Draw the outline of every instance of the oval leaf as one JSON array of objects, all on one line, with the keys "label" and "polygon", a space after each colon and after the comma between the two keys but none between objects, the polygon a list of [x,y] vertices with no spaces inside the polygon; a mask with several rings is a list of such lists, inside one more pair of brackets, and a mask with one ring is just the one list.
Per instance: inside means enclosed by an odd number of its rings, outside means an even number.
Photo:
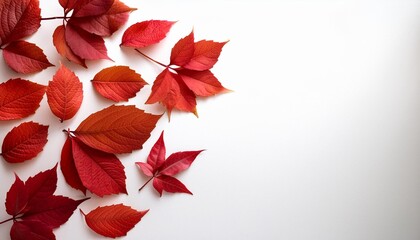
[{"label": "oval leaf", "polygon": [[65,27],[62,25],[57,27],[53,34],[53,43],[56,48],[58,53],[62,56],[66,58],[70,61],[80,65],[86,68],[85,60],[82,59],[74,53],[68,45],[66,41],[65,34]]},{"label": "oval leaf", "polygon": [[83,99],[83,88],[82,84],[77,76],[65,66],[61,64],[61,66],[53,77],[53,80],[49,82],[46,93],[47,95],[48,103],[53,114],[57,116],[60,120],[62,122],[71,118],[76,114],[80,107],[82,103]]},{"label": "oval leaf", "polygon": [[169,31],[172,26],[175,22],[163,20],[148,20],[150,21],[145,21],[134,24],[131,26],[124,32],[121,45],[129,47],[142,48],[159,42],[166,37],[166,35]]},{"label": "oval leaf", "polygon": [[75,136],[90,147],[109,153],[129,153],[136,149],[141,149],[144,142],[150,137],[150,133],[154,128],[161,115],[148,114],[134,106],[115,106],[113,105],[98,112],[94,113],[84,120],[75,131],[72,132]]},{"label": "oval leaf", "polygon": [[62,149],[61,156],[60,167],[64,177],[66,181],[71,187],[82,191],[86,196],[86,188],[83,184],[80,178],[75,165],[72,150],[72,142],[70,138],[71,137],[68,137]]},{"label": "oval leaf", "polygon": [[230,91],[222,86],[222,85],[214,75],[211,71],[207,70],[203,71],[196,71],[184,69],[177,71],[181,77],[183,81],[188,87],[189,89],[193,91],[195,95],[200,96],[211,96],[216,94],[225,93]]},{"label": "oval leaf", "polygon": [[81,17],[94,16],[101,15],[107,12],[113,4],[114,0],[80,0],[75,4],[74,5],[74,11],[72,17]]},{"label": "oval leaf", "polygon": [[45,92],[46,87],[42,85],[18,78],[19,79],[11,79],[4,83],[0,83],[0,120],[9,120],[20,119],[28,116],[32,114],[37,110]]},{"label": "oval leaf", "polygon": [[37,156],[43,149],[47,141],[48,130],[48,126],[44,126],[37,123],[31,122],[27,122],[21,124],[10,131],[6,136],[3,143],[2,148],[2,155],[7,162],[13,163],[17,163],[25,161],[33,158]]},{"label": "oval leaf", "polygon": [[126,236],[127,232],[131,230],[142,218],[149,210],[142,211],[138,211],[122,204],[100,207],[93,210],[89,213],[85,215],[85,219],[87,224],[92,230],[101,235],[107,237],[114,238],[119,237]]},{"label": "oval leaf", "polygon": [[128,99],[134,97],[136,94],[143,86],[147,84],[141,77],[141,75],[137,73],[133,70],[126,66],[115,66],[113,67],[106,68],[97,73],[92,81],[94,88],[104,97],[116,102],[123,101],[128,101]]}]

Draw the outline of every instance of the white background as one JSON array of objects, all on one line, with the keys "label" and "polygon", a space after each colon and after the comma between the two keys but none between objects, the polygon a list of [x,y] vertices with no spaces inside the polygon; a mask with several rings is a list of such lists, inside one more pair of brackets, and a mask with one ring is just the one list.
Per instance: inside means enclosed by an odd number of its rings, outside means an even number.
[{"label": "white background", "polygon": [[[146,50],[153,57],[167,63],[171,47],[194,28],[196,39],[230,40],[213,70],[222,83],[234,92],[198,101],[199,119],[191,114],[174,112],[170,123],[163,116],[143,150],[119,156],[126,168],[128,194],[101,198],[94,197],[80,206],[86,213],[100,205],[123,203],[139,210],[152,209],[124,239],[139,239],[228,240],[232,239],[309,240],[420,240],[420,2],[407,0],[381,1],[368,0],[360,1],[297,0],[283,1],[149,1],[123,0],[128,5],[139,9],[130,16],[129,24],[106,41],[110,57],[116,62],[102,61],[89,62],[87,71],[60,58],[52,45],[51,34],[61,20],[43,22],[39,31],[29,39],[42,47],[52,63],[58,66],[60,60],[76,72],[84,84],[85,98],[81,109],[74,119],[60,124],[50,111],[45,98],[36,114],[23,120],[0,123],[0,139],[20,122],[32,120],[49,125],[49,141],[42,154],[28,163],[12,165],[1,160],[0,199],[4,199],[16,173],[23,179],[54,166],[59,160],[60,151],[65,139],[62,129],[74,128],[90,114],[112,104],[94,92],[89,81],[102,68],[117,65],[130,65],[150,83],[130,103],[154,113],[163,113],[163,108],[158,105],[144,106],[153,81],[162,68],[149,62],[131,50],[118,48],[124,29],[135,22],[152,19],[178,20],[165,41]],[[150,184],[140,194],[136,191],[146,179],[139,172],[133,162],[144,160],[163,129],[168,153],[183,150],[207,149],[180,178],[195,195],[166,194],[160,199]],[[54,231],[58,239],[103,239],[86,226],[80,213],[76,211],[66,224]],[[60,15],[62,11],[57,1],[41,0],[42,17]],[[67,186],[60,171],[57,193],[80,199],[83,195]],[[46,85],[57,68],[50,68],[40,73],[23,77]],[[0,63],[1,81],[21,76],[9,71],[1,58]],[[11,222],[0,226],[1,239],[8,239]],[[8,218],[1,204],[0,219]]]}]

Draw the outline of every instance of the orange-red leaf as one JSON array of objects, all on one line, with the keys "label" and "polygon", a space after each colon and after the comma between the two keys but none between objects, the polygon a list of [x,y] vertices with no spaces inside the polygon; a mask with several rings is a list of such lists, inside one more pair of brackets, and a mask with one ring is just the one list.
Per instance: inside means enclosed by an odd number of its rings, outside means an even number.
[{"label": "orange-red leaf", "polygon": [[0,83],[0,120],[9,120],[20,119],[28,116],[32,114],[37,110],[45,92],[46,87],[42,85],[18,78],[19,79],[11,79],[4,83]]},{"label": "orange-red leaf", "polygon": [[166,37],[166,35],[169,31],[172,26],[175,22],[163,20],[148,20],[150,21],[145,21],[134,24],[131,26],[124,32],[121,45],[129,47],[142,48],[159,42]]},{"label": "orange-red leaf", "polygon": [[155,115],[149,114],[133,106],[115,106],[113,105],[98,112],[94,113],[84,120],[74,132],[71,132],[83,142],[91,147],[105,152],[114,153],[129,153],[136,149],[141,149],[144,142],[150,137],[150,133],[154,128],[161,115]]},{"label": "orange-red leaf", "polygon": [[19,73],[23,73],[25,74],[38,72],[43,70],[53,65],[49,62],[42,49],[35,45],[35,44],[24,41],[15,41],[7,45],[3,50],[3,56],[6,63],[10,68]]},{"label": "orange-red leaf", "polygon": [[187,64],[183,65],[184,68],[192,70],[200,71],[207,70],[211,69],[218,60],[219,55],[220,56],[223,46],[228,42],[217,42],[205,40],[200,41],[195,43],[195,49],[194,54],[190,61]]},{"label": "orange-red leaf", "polygon": [[82,103],[83,97],[83,89],[82,84],[77,76],[73,72],[63,65],[62,64],[54,76],[52,81],[50,81],[46,92],[49,106],[54,115],[55,115],[59,118],[61,122],[67,120],[71,118],[76,114],[80,107]]},{"label": "orange-red leaf", "polygon": [[193,30],[189,35],[184,38],[181,39],[176,43],[172,49],[170,59],[170,64],[173,65],[182,66],[188,63],[192,58],[194,54],[195,49],[194,40],[194,35]]},{"label": "orange-red leaf", "polygon": [[71,187],[82,191],[85,195],[87,190],[86,188],[83,184],[80,178],[76,168],[73,156],[72,147],[72,142],[70,138],[67,138],[65,143],[62,148],[60,166],[61,170],[66,181]]},{"label": "orange-red leaf", "polygon": [[145,85],[147,84],[141,77],[141,75],[137,73],[133,70],[126,66],[114,66],[112,67],[106,68],[97,73],[92,81],[94,88],[104,97],[116,102],[123,101],[128,101],[128,99],[134,97],[139,90]]},{"label": "orange-red leaf", "polygon": [[229,90],[223,87],[216,77],[214,76],[212,72],[208,70],[202,71],[196,71],[183,69],[177,71],[181,77],[183,81],[188,87],[189,89],[193,91],[195,95],[200,96],[210,96],[221,93],[229,92]]},{"label": "orange-red leaf", "polygon": [[56,48],[58,53],[62,56],[66,58],[70,61],[80,65],[86,68],[85,60],[76,55],[67,44],[65,36],[65,26],[61,25],[56,28],[56,29],[53,34],[53,43]]},{"label": "orange-red leaf", "polygon": [[72,17],[81,17],[94,16],[101,15],[107,12],[113,4],[114,0],[79,0],[74,6],[74,11],[72,15]]},{"label": "orange-red leaf", "polygon": [[2,149],[2,155],[7,162],[13,163],[17,163],[29,160],[35,157],[40,153],[47,142],[48,130],[48,126],[41,125],[37,123],[31,122],[25,122],[14,128],[7,134],[3,142]]},{"label": "orange-red leaf", "polygon": [[138,211],[122,204],[108,206],[100,207],[93,210],[89,213],[85,215],[85,219],[87,224],[92,230],[101,235],[107,237],[114,238],[119,237],[126,236],[127,232],[131,230],[142,218],[149,210],[142,211]]}]

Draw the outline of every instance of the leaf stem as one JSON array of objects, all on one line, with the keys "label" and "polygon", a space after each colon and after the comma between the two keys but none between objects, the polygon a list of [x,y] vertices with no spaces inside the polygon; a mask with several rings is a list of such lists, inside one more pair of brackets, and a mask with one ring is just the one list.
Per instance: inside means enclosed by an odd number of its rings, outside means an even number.
[{"label": "leaf stem", "polygon": [[144,185],[140,187],[139,192],[153,179],[154,179],[155,176],[153,176],[143,184]]},{"label": "leaf stem", "polygon": [[12,218],[10,218],[6,220],[0,222],[0,224],[1,224],[11,221],[15,219],[13,216]]},{"label": "leaf stem", "polygon": [[62,19],[66,19],[69,17],[63,16],[55,16],[57,17],[53,17],[41,18],[41,20],[49,20]]},{"label": "leaf stem", "polygon": [[158,61],[157,61],[154,59],[145,54],[139,50],[137,49],[134,50],[136,51],[149,60],[157,64],[166,68],[170,68],[169,66],[162,63]]}]

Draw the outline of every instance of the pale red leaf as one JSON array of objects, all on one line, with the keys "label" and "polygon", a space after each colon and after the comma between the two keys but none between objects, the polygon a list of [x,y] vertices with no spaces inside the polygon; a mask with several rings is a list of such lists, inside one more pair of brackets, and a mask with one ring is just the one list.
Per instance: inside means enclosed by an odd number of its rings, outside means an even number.
[{"label": "pale red leaf", "polygon": [[145,175],[151,177],[154,175],[154,170],[152,166],[147,163],[140,162],[136,162],[136,164]]},{"label": "pale red leaf", "polygon": [[82,191],[86,196],[86,188],[83,184],[80,178],[75,165],[72,150],[72,142],[70,138],[71,137],[68,137],[62,149],[61,156],[60,167],[64,177],[66,181],[71,187]]},{"label": "pale red leaf", "polygon": [[113,4],[114,0],[79,0],[74,6],[74,10],[72,16],[73,17],[81,17],[94,16],[101,15],[107,12]]},{"label": "pale red leaf", "polygon": [[28,203],[28,194],[23,181],[15,174],[15,181],[10,188],[11,189],[7,192],[5,205],[7,213],[12,216],[16,216],[22,213],[26,207]]},{"label": "pale red leaf", "polygon": [[32,115],[37,110],[45,92],[46,87],[42,85],[18,78],[16,79],[11,79],[4,83],[0,83],[0,120],[9,120],[20,119]]},{"label": "pale red leaf", "polygon": [[42,49],[35,45],[35,44],[24,41],[13,41],[3,49],[3,56],[6,63],[10,68],[19,73],[25,74],[38,72],[43,70],[53,65],[49,62]]},{"label": "pale red leaf", "polygon": [[140,74],[131,69],[127,66],[113,66],[102,70],[96,74],[92,81],[94,88],[104,97],[116,102],[123,101],[128,101],[128,99],[134,97],[140,90],[143,86],[147,84],[142,78]]},{"label": "pale red leaf", "polygon": [[180,76],[189,89],[193,91],[195,95],[200,96],[211,96],[216,94],[225,93],[230,91],[222,86],[222,85],[214,75],[211,71],[207,70],[203,71],[196,71],[184,69],[177,71]]},{"label": "pale red leaf", "polygon": [[53,80],[49,82],[46,93],[48,101],[48,103],[53,114],[59,118],[61,122],[62,122],[71,118],[76,114],[80,107],[82,103],[83,99],[83,88],[82,84],[77,76],[73,72],[63,65],[62,64],[53,77]]},{"label": "pale red leaf", "polygon": [[124,169],[124,167],[118,158],[113,154],[103,152],[92,148],[73,138],[72,139],[72,151],[75,165],[79,176],[84,186],[93,193],[101,197],[105,195],[123,193],[127,193],[125,180],[126,180]]},{"label": "pale red leaf", "polygon": [[85,215],[85,219],[87,224],[92,230],[101,235],[107,237],[114,238],[119,237],[126,236],[128,231],[130,231],[142,218],[149,210],[142,211],[138,211],[122,204],[106,206],[96,208],[89,213]]},{"label": "pale red leaf", "polygon": [[228,42],[217,42],[205,40],[200,41],[195,43],[195,49],[194,54],[190,61],[187,64],[183,65],[184,68],[192,70],[200,71],[207,70],[211,69],[218,60],[219,55],[220,56],[223,46]]},{"label": "pale red leaf", "polygon": [[129,153],[136,149],[141,149],[144,142],[150,137],[150,133],[154,128],[161,115],[155,115],[149,114],[133,106],[114,106],[114,105],[92,114],[81,123],[76,130],[72,132],[76,137],[91,147],[105,152],[114,153]]},{"label": "pale red leaf", "polygon": [[48,131],[48,127],[37,123],[31,122],[25,122],[14,128],[7,134],[3,142],[2,147],[2,155],[5,160],[11,163],[19,163],[24,161],[29,160],[35,157],[42,151],[44,147],[47,142]]},{"label": "pale red leaf", "polygon": [[129,47],[142,48],[159,42],[164,39],[172,26],[175,22],[163,20],[148,20],[150,21],[145,21],[134,24],[131,26],[124,32],[121,45]]},{"label": "pale red leaf", "polygon": [[169,176],[173,176],[178,173],[185,170],[190,167],[190,166],[196,158],[203,150],[198,150],[200,151],[189,151],[177,152],[170,155],[166,160],[161,167],[160,172],[160,174],[168,175]]},{"label": "pale red leaf", "polygon": [[56,48],[58,53],[70,61],[87,68],[86,63],[85,65],[85,60],[76,55],[67,44],[65,36],[65,28],[62,24],[56,28],[56,29],[53,34],[53,43]]},{"label": "pale red leaf", "polygon": [[173,177],[164,175],[159,175],[153,179],[153,184],[154,188],[158,191],[159,195],[162,196],[162,192],[164,191],[172,193],[187,193],[192,195],[192,193],[188,190],[184,184],[177,179]]},{"label": "pale red leaf", "polygon": [[15,221],[12,226],[10,233],[11,240],[54,240],[56,239],[52,228],[51,228],[42,222],[36,221]]},{"label": "pale red leaf", "polygon": [[193,30],[189,35],[184,38],[180,39],[174,46],[172,49],[170,59],[170,64],[173,65],[182,66],[188,63],[192,58],[194,54],[195,49],[194,40],[194,35]]},{"label": "pale red leaf", "polygon": [[0,0],[0,47],[7,43],[18,40],[33,34],[37,31],[40,26],[41,17],[40,15],[39,0]]}]

